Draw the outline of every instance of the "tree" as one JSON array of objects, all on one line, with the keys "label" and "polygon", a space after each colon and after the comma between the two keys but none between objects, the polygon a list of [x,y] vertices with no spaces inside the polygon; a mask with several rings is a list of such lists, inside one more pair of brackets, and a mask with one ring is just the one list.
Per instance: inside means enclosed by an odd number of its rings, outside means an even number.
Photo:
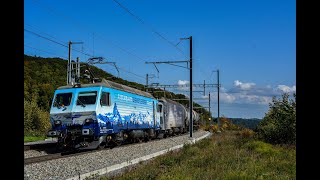
[{"label": "tree", "polygon": [[46,135],[46,134],[50,128],[51,125],[49,119],[49,112],[42,110],[37,104],[37,100],[38,98],[36,93],[35,92],[32,96],[31,101],[24,99],[24,134],[27,135]]},{"label": "tree", "polygon": [[270,143],[277,144],[296,144],[296,94],[294,93],[292,99],[289,99],[289,94],[285,92],[282,96],[282,99],[276,99],[276,97],[273,97],[272,101],[269,105],[269,110],[263,119],[259,124],[257,128],[258,137]]}]

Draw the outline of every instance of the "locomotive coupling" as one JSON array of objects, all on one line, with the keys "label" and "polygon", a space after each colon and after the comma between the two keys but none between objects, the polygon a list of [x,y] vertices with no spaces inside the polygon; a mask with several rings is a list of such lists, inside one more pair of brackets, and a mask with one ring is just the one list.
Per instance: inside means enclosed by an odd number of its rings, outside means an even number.
[{"label": "locomotive coupling", "polygon": [[87,142],[81,142],[80,145],[80,147],[88,147],[89,145],[89,143]]}]

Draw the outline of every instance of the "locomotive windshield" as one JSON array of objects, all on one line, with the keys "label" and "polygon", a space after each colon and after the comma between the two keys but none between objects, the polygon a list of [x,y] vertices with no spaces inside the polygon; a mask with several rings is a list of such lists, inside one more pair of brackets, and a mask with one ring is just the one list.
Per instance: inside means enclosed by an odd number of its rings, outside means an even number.
[{"label": "locomotive windshield", "polygon": [[55,107],[65,106],[69,106],[71,101],[72,95],[72,93],[59,93],[61,94],[57,94],[53,105]]},{"label": "locomotive windshield", "polygon": [[89,91],[85,92],[80,92],[78,96],[77,105],[81,105],[94,104],[96,103],[97,91]]},{"label": "locomotive windshield", "polygon": [[158,104],[157,108],[157,112],[162,112],[162,105]]}]

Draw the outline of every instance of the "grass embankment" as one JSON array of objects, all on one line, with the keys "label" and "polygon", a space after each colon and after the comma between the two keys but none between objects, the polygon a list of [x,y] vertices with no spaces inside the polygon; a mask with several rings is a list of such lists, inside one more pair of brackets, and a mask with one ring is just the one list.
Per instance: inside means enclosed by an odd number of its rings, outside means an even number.
[{"label": "grass embankment", "polygon": [[193,145],[186,145],[181,151],[171,152],[146,163],[142,163],[137,166],[132,168],[121,175],[116,177],[103,177],[100,179],[296,179],[296,152],[294,148],[286,148],[265,143],[261,141],[246,138],[242,138],[237,132],[223,132],[220,134],[215,134],[210,138],[202,140]]},{"label": "grass embankment", "polygon": [[24,136],[24,142],[32,142],[37,141],[44,140],[47,138],[44,136]]}]

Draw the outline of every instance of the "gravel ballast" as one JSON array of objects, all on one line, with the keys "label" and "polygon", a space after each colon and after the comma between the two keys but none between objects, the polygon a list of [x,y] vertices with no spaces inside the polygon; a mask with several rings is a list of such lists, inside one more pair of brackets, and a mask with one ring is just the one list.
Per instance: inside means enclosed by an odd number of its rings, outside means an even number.
[{"label": "gravel ballast", "polygon": [[45,151],[31,150],[27,150],[29,151],[24,151],[24,158],[28,158],[42,156],[47,155],[49,154]]},{"label": "gravel ballast", "polygon": [[[151,141],[144,143],[133,144],[129,146],[124,146],[86,154],[43,162],[26,165],[24,167],[24,179],[32,180],[35,179],[53,179],[57,180],[64,179],[74,179],[77,177],[81,176],[81,179],[92,172],[109,172],[110,170],[106,171],[107,167],[122,167],[129,162],[129,164],[133,161],[137,161],[141,157],[154,156],[162,151],[180,147],[184,144],[190,142],[189,133],[182,136],[171,137],[164,139]],[[209,135],[209,132],[200,130],[193,133],[193,138],[197,139],[206,135]],[[43,155],[43,152],[35,152],[29,151],[27,157],[33,157],[38,155],[36,153]],[[31,154],[34,152],[36,154]],[[120,162],[122,164],[119,166]],[[26,151],[25,154],[26,157]]]}]

